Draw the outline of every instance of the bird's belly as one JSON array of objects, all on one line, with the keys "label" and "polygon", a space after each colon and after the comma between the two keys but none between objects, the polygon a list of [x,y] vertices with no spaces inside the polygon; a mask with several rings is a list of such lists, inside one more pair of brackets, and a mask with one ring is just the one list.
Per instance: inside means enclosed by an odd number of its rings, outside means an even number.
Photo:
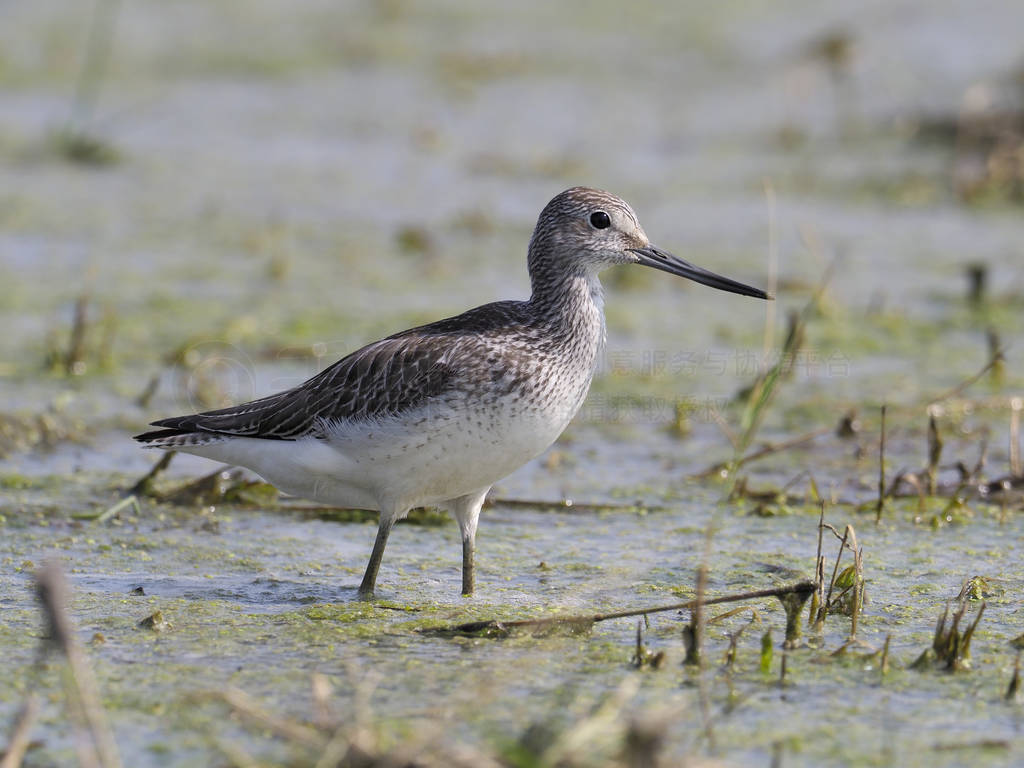
[{"label": "bird's belly", "polygon": [[434,406],[419,413],[406,415],[400,420],[342,427],[325,441],[340,455],[338,479],[349,485],[360,484],[385,504],[410,507],[437,503],[488,487],[543,452],[564,429],[571,414],[547,412],[511,404],[481,403],[456,407]]},{"label": "bird's belly", "polygon": [[583,395],[571,391],[568,397],[547,401],[544,407],[527,398],[479,398],[436,404],[396,417],[335,425],[321,439],[312,437],[291,441],[239,438],[183,450],[249,468],[286,493],[338,505],[374,509],[386,507],[402,509],[438,503],[489,487],[544,451],[556,440],[574,415]]},{"label": "bird's belly", "polygon": [[247,467],[282,491],[300,497],[353,508],[378,509],[378,500],[373,490],[353,469],[351,460],[331,447],[323,440],[308,438],[292,441],[242,437],[227,437],[221,441],[195,446],[184,446],[179,450],[230,464]]}]

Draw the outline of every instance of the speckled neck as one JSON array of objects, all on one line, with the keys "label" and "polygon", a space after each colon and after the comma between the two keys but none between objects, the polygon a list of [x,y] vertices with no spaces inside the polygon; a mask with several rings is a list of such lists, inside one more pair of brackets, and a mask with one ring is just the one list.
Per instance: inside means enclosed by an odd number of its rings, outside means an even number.
[{"label": "speckled neck", "polygon": [[565,266],[575,262],[571,259],[552,259],[549,254],[535,254],[531,246],[529,265],[533,291],[529,302],[536,324],[543,328],[548,340],[554,344],[563,365],[592,372],[605,340],[605,324],[603,310],[603,291],[596,272],[582,268],[572,269]]}]

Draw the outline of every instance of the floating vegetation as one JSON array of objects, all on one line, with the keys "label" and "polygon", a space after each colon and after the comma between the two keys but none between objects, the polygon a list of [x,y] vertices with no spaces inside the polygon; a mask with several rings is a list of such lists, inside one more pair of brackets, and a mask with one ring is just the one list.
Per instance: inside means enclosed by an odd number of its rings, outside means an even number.
[{"label": "floating vegetation", "polygon": [[52,450],[65,442],[84,443],[89,433],[88,427],[83,419],[73,414],[68,406],[68,398],[60,398],[55,404],[43,412],[32,414],[0,413],[0,459],[19,453],[23,453],[34,450]]},{"label": "floating vegetation", "polygon": [[107,140],[97,135],[86,132],[80,129],[64,128],[51,134],[50,143],[55,153],[60,157],[72,163],[99,168],[113,165],[120,161],[121,157],[116,148]]},{"label": "floating vegetation", "polygon": [[164,632],[171,629],[172,625],[165,617],[160,609],[150,615],[142,619],[138,623],[138,627],[142,629],[147,629],[156,632]]},{"label": "floating vegetation", "polygon": [[420,255],[426,255],[435,251],[436,247],[429,232],[423,228],[413,225],[407,225],[400,228],[396,234],[396,243],[401,252]]}]

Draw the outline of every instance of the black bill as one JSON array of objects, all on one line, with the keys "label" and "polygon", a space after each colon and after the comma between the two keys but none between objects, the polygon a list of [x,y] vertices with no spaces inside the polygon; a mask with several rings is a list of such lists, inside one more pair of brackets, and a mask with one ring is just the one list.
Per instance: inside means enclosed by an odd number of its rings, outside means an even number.
[{"label": "black bill", "polygon": [[643,248],[629,249],[637,255],[639,264],[655,268],[718,289],[747,296],[770,300],[775,297],[764,291],[730,279],[689,263],[667,252],[652,246]]}]

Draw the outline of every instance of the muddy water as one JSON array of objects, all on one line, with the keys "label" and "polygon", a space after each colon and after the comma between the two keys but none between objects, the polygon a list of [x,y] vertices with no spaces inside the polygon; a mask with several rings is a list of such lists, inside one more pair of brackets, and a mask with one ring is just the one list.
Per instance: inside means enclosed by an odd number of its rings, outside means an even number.
[{"label": "muddy water", "polygon": [[[778,440],[832,425],[856,408],[862,431],[763,459],[743,471],[752,489],[818,490],[838,502],[826,515],[838,529],[852,522],[864,547],[868,600],[858,634],[865,644],[834,660],[850,621],[830,616],[822,648],[789,654],[786,685],[779,687],[780,649],[766,675],[757,671],[761,634],[782,640],[783,614],[770,600],[756,604],[760,623],[742,634],[734,674],[710,674],[716,754],[729,764],[764,763],[780,748],[786,764],[1010,764],[1023,758],[1019,706],[1003,702],[1020,628],[1020,512],[971,501],[966,512],[939,500],[893,502],[881,527],[855,507],[875,497],[879,404],[889,402],[889,474],[925,464],[926,403],[983,368],[990,326],[1010,349],[1001,382],[986,376],[938,411],[947,464],[975,462],[986,429],[990,478],[1007,473],[1010,397],[1024,388],[1013,341],[1024,332],[1021,208],[997,196],[966,206],[953,190],[960,167],[953,142],[915,140],[914,124],[981,106],[1018,109],[1021,9],[1007,2],[938,9],[922,2],[822,8],[817,4],[720,4],[669,13],[657,7],[522,4],[501,14],[458,4],[331,4],[182,4],[121,7],[106,73],[92,108],[72,106],[91,8],[7,4],[0,30],[0,403],[5,426],[0,475],[1,718],[8,722],[30,688],[50,691],[30,758],[40,765],[72,760],[57,667],[32,670],[41,629],[30,581],[35,565],[60,556],[76,592],[72,606],[128,765],[203,765],[219,758],[218,741],[239,739],[272,761],[288,752],[224,722],[216,706],[191,706],[188,695],[233,684],[297,718],[310,716],[310,674],[328,674],[339,714],[352,712],[354,687],[373,669],[381,675],[369,704],[385,737],[446,722],[445,741],[498,750],[539,722],[567,729],[626,679],[639,683],[617,722],[671,712],[665,747],[674,756],[706,753],[695,674],[681,667],[683,615],[652,615],[646,642],[669,656],[662,670],[632,672],[634,621],[604,622],[585,634],[492,642],[424,637],[413,630],[438,623],[652,606],[688,598],[712,518],[709,592],[724,595],[813,575],[817,505],[722,501],[723,484],[689,476],[729,457],[741,410],[733,399],[783,343],[786,311],[804,308],[832,262],[833,274],[807,325],[805,345],[766,416],[760,438]],[[607,275],[609,345],[601,374],[581,415],[551,452],[499,484],[495,499],[578,502],[570,510],[497,503],[481,521],[478,596],[457,598],[458,541],[454,525],[397,528],[380,577],[385,608],[353,601],[374,526],[326,521],[290,509],[180,508],[143,499],[142,508],[101,524],[75,518],[110,506],[154,461],[127,438],[155,417],[265,394],[295,383],[378,336],[494,299],[526,296],[524,247],[538,210],[557,191],[577,182],[608,188],[631,200],[653,241],[711,269],[760,285],[776,271],[778,300],[772,307],[634,270]],[[983,576],[988,605],[973,644],[973,669],[955,675],[905,669],[928,644],[941,608],[971,576]],[[117,155],[100,168],[70,161],[54,133],[69,120]],[[64,374],[75,300],[89,299],[78,376]],[[967,262],[989,266],[989,301],[977,308],[965,302]],[[713,669],[750,612],[713,626],[707,641]],[[162,488],[212,470],[207,462],[178,456]],[[870,653],[889,636],[892,669],[884,679]],[[158,608],[173,626],[160,634],[136,626]],[[849,50],[829,65],[827,37]],[[673,426],[680,401],[688,415],[683,437]],[[595,744],[598,762],[617,747]]]}]

